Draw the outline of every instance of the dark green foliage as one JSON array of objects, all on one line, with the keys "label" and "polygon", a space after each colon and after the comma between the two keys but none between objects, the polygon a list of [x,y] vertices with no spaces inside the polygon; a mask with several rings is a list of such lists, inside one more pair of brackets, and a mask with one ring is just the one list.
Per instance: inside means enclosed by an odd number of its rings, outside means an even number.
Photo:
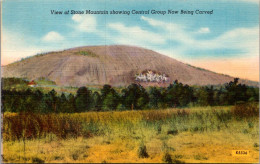
[{"label": "dark green foliage", "polygon": [[203,106],[214,105],[214,93],[213,86],[209,87],[202,87],[197,90],[195,94],[196,94],[198,104],[199,104]]},{"label": "dark green foliage", "polygon": [[239,84],[238,82],[239,78],[235,78],[233,82],[232,80],[223,87],[217,88],[212,87],[214,86],[208,87],[202,87],[198,88],[194,91],[194,95],[196,99],[197,104],[202,106],[213,105],[233,105],[237,103],[246,102],[254,102],[259,101],[259,88],[250,87],[243,84]]},{"label": "dark green foliage", "polygon": [[259,100],[259,88],[249,87],[247,87],[246,96],[249,102],[258,102]]},{"label": "dark green foliage", "polygon": [[238,80],[240,79],[236,78],[235,77],[234,81],[229,82],[225,87],[227,92],[227,96],[226,96],[228,104],[232,104],[230,105],[236,104],[234,103],[241,101],[245,101],[243,102],[247,101],[247,95],[246,97],[247,89],[246,85],[238,84]]},{"label": "dark green foliage", "polygon": [[222,86],[221,85],[220,89],[214,91],[214,105],[227,105],[226,94],[226,93]]},{"label": "dark green foliage", "polygon": [[66,113],[71,113],[75,112],[75,99],[73,95],[71,94],[70,93],[67,97],[63,92],[59,98],[58,96],[58,105],[57,112]]},{"label": "dark green foliage", "polygon": [[102,102],[100,94],[98,92],[94,92],[92,96],[92,109],[98,111],[100,111],[102,106]]},{"label": "dark green foliage", "polygon": [[112,110],[116,109],[117,104],[117,100],[118,100],[116,96],[114,95],[112,94],[114,93],[109,93],[105,98],[103,102],[103,106],[102,106],[104,111]]},{"label": "dark green foliage", "polygon": [[[28,87],[24,90],[6,89],[2,89],[2,111],[13,112],[61,113],[68,113],[92,111],[126,110],[157,109],[176,107],[185,107],[189,105],[209,106],[220,105],[235,105],[232,111],[236,116],[243,117],[258,116],[258,108],[255,102],[259,102],[259,88],[250,87],[242,84],[238,84],[238,79],[235,79],[222,87],[215,86],[191,87],[178,82],[177,80],[166,88],[149,87],[147,90],[139,84],[132,84],[118,92],[109,85],[104,85],[100,92],[96,91],[94,93],[86,87],[80,87],[75,95],[64,93],[58,94],[54,89],[47,93],[44,93],[36,87],[32,89]],[[27,84],[24,80],[17,78],[4,78],[6,85],[16,84]],[[220,119],[227,119],[225,113]]]},{"label": "dark green foliage", "polygon": [[75,98],[72,94],[69,94],[67,98],[67,103],[66,110],[65,111],[69,113],[72,113],[76,111]]},{"label": "dark green foliage", "polygon": [[26,112],[24,111],[37,112],[43,110],[44,107],[43,96],[42,92],[38,91],[34,92],[29,89],[28,89],[24,91],[6,90],[2,90],[2,111],[13,112]]},{"label": "dark green foliage", "polygon": [[76,97],[75,103],[76,107],[76,112],[82,112],[89,111],[91,106],[91,94],[92,94],[90,90],[87,89],[89,88],[84,87],[80,87],[77,92]]},{"label": "dark green foliage", "polygon": [[28,81],[25,80],[20,78],[15,78],[11,77],[13,78],[3,78],[1,79],[2,87],[3,89],[3,86],[7,86],[20,85],[27,85]]},{"label": "dark green foliage", "polygon": [[57,93],[54,89],[52,90],[45,96],[46,98],[47,109],[48,109],[52,112],[58,112],[57,108],[58,100]]},{"label": "dark green foliage", "polygon": [[102,89],[101,90],[101,97],[102,105],[102,109],[106,111],[111,110],[115,110],[117,107],[120,101],[120,98],[117,92],[109,85],[104,85]]},{"label": "dark green foliage", "polygon": [[188,103],[192,102],[194,98],[193,97],[193,92],[192,88],[187,85],[182,85],[184,84],[180,83],[176,80],[174,83],[169,85],[165,94],[165,99],[168,106],[169,107],[187,106],[188,104]]},{"label": "dark green foliage", "polygon": [[105,84],[101,90],[101,99],[104,100],[107,95],[112,92],[115,92],[113,88],[109,85]]},{"label": "dark green foliage", "polygon": [[163,100],[162,94],[159,89],[156,88],[156,87],[153,87],[149,88],[149,101],[150,99],[149,104],[150,108],[155,109],[159,108],[160,103],[162,103],[162,98]]},{"label": "dark green foliage", "polygon": [[122,94],[123,104],[128,109],[141,109],[145,108],[145,107],[149,102],[149,96],[145,89],[140,85],[136,84],[132,84],[127,87],[127,88],[122,90],[123,96]]},{"label": "dark green foliage", "polygon": [[121,103],[117,106],[117,110],[122,111],[126,110],[126,107],[122,104]]}]

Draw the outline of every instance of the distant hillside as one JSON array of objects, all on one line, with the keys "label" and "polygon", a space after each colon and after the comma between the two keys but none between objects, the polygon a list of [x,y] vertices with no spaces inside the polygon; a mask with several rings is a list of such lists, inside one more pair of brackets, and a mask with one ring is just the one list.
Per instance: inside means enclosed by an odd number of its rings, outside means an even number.
[{"label": "distant hillside", "polygon": [[[177,79],[184,84],[195,85],[214,85],[223,84],[233,80],[233,77],[219,74],[199,68],[188,65],[171,58],[150,50],[138,47],[117,45],[111,46],[90,46],[74,48],[57,52],[52,52],[41,55],[37,55],[23,60],[19,62],[13,63],[2,67],[2,77],[20,77],[32,80],[44,77],[52,81],[61,86],[72,86],[99,85],[110,84],[114,86],[125,86],[135,82],[145,86],[151,85],[160,86],[166,86],[173,81]],[[168,79],[163,81],[153,80],[155,81],[136,80],[136,75],[142,75],[146,71],[153,71],[158,77],[164,74]],[[257,86],[259,83],[246,80],[240,80],[240,82],[248,85]]]}]

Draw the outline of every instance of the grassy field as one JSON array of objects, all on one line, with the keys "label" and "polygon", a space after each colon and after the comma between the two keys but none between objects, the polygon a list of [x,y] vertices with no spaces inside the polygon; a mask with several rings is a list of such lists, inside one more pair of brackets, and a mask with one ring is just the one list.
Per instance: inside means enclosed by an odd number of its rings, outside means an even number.
[{"label": "grassy field", "polygon": [[[197,107],[182,109],[150,110],[140,111],[104,112],[92,112],[76,114],[50,114],[46,115],[5,113],[3,123],[3,158],[5,162],[10,162],[62,163],[66,162],[73,163],[91,163],[96,162],[100,163],[121,162],[178,163],[204,162],[207,163],[212,162],[221,163],[246,162],[251,163],[259,161],[259,116],[245,116],[236,111],[241,109],[239,108],[230,107]],[[241,156],[232,156],[232,150],[249,150],[249,155],[245,157]]]}]

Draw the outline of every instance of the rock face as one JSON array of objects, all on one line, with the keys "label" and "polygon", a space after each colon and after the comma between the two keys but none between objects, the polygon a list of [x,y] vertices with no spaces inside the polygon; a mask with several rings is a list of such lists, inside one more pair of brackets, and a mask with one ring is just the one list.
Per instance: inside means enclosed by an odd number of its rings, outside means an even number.
[{"label": "rock face", "polygon": [[[177,79],[184,84],[195,85],[213,85],[222,84],[233,80],[233,77],[219,74],[184,64],[172,58],[160,54],[151,50],[138,47],[117,45],[111,46],[90,46],[74,48],[57,52],[51,52],[46,54],[34,56],[15,63],[10,64],[2,67],[2,77],[17,77],[28,78],[30,81],[42,77],[44,77],[56,82],[57,85],[64,86],[71,86],[100,85],[109,84],[113,86],[125,86],[135,82],[145,86],[149,85],[166,86],[173,81]],[[163,83],[136,81],[136,75],[141,73],[146,70],[152,70],[168,76],[169,80]],[[259,83],[245,80],[240,80],[240,82],[255,86]]]}]

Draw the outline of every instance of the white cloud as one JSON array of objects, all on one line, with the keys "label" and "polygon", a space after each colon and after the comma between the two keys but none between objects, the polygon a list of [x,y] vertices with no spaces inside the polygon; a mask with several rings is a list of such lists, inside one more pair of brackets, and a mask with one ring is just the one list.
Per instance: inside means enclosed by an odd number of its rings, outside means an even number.
[{"label": "white cloud", "polygon": [[203,27],[199,29],[198,32],[199,33],[210,33],[210,29],[207,27]]},{"label": "white cloud", "polygon": [[193,44],[193,40],[192,39],[186,30],[185,26],[180,25],[178,24],[172,23],[168,23],[143,16],[141,16],[141,20],[143,20],[145,21],[152,26],[163,29],[164,30],[164,34],[162,30],[162,32],[160,35],[164,37],[165,39],[170,40],[176,41],[184,43],[188,43]]},{"label": "white cloud", "polygon": [[[225,48],[230,49],[236,49],[244,51],[251,55],[255,55],[258,54],[258,46],[259,42],[258,38],[259,34],[258,27],[248,28],[238,28],[228,31],[217,37],[212,39],[208,39],[200,40],[196,39],[193,33],[187,30],[183,26],[176,24],[172,23],[168,23],[160,21],[150,18],[142,16],[141,19],[145,21],[152,26],[160,28],[162,32],[161,36],[165,39],[169,41],[173,40],[182,43],[178,47],[178,53],[180,54],[191,48],[201,50],[205,50]],[[198,31],[205,33],[211,30],[207,27],[203,27]]]},{"label": "white cloud", "polygon": [[119,23],[112,23],[107,26],[114,30],[115,30],[120,33],[116,39],[119,43],[136,45],[136,44],[140,46],[140,45],[153,44],[161,44],[165,43],[166,40],[159,34],[151,32],[150,32],[139,27],[138,26],[128,27],[123,24]]},{"label": "white cloud", "polygon": [[64,40],[64,37],[57,32],[53,31],[51,31],[47,33],[42,39],[43,41],[48,42],[59,42]]},{"label": "white cloud", "polygon": [[160,21],[150,18],[143,16],[141,16],[141,20],[147,21],[151,26],[159,27],[164,28],[169,31],[178,31],[185,28],[184,26],[177,24],[172,23],[168,23]]},{"label": "white cloud", "polygon": [[248,52],[248,53],[254,55],[252,54],[258,53],[259,39],[258,41],[259,32],[257,27],[252,27],[254,28],[237,28],[226,32],[214,39],[208,40],[196,41],[196,42],[193,47],[207,49],[228,48],[233,49],[237,49]]},{"label": "white cloud", "polygon": [[82,32],[88,32],[86,33],[95,32],[98,30],[96,29],[97,25],[96,18],[94,16],[90,15],[82,15],[84,16],[76,14],[72,16],[72,20],[76,23],[76,30],[78,30]]}]

